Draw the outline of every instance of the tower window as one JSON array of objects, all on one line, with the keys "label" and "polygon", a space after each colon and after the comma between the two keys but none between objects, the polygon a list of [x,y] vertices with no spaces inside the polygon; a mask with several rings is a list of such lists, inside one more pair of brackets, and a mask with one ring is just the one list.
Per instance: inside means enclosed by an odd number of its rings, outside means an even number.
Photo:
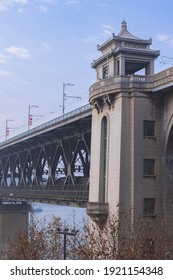
[{"label": "tower window", "polygon": [[105,197],[106,181],[106,177],[107,169],[106,171],[107,161],[107,118],[105,117],[103,117],[101,125],[101,138],[100,155],[100,174],[99,191],[99,202],[104,203],[105,201]]},{"label": "tower window", "polygon": [[120,63],[118,59],[117,64],[117,75],[120,75]]},{"label": "tower window", "polygon": [[109,74],[109,65],[105,65],[104,67],[103,65],[103,79],[108,78]]},{"label": "tower window", "polygon": [[155,159],[144,159],[143,166],[143,175],[146,176],[155,176]]},{"label": "tower window", "polygon": [[143,124],[143,136],[146,137],[154,137],[155,135],[155,121],[144,121]]},{"label": "tower window", "polygon": [[143,211],[144,215],[154,215],[155,213],[155,198],[144,198],[144,202],[143,207],[144,205]]}]

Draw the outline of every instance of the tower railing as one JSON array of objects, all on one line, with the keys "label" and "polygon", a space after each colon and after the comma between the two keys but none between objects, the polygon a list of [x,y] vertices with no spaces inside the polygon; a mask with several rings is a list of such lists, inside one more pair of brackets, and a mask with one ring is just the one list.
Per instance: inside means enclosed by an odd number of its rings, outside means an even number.
[{"label": "tower railing", "polygon": [[[128,89],[132,87],[136,88],[136,87],[140,88],[145,91],[153,91],[157,89],[158,87],[163,86],[170,86],[171,82],[173,85],[173,67],[170,68],[163,71],[153,75],[138,75],[132,74],[134,75],[129,75],[110,77],[99,81],[92,85],[89,89],[91,96],[93,92],[97,91],[102,88],[102,89],[106,88],[110,86],[114,87],[114,89]],[[140,87],[139,85],[140,82]]]}]

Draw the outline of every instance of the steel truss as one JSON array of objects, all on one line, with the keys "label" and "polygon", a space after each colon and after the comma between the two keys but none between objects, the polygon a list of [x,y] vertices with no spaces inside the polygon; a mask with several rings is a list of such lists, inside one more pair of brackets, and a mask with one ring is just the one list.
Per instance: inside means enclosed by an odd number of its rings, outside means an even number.
[{"label": "steel truss", "polygon": [[43,141],[31,144],[26,148],[25,146],[21,149],[10,150],[10,152],[0,155],[0,185],[1,189],[30,189],[69,190],[77,190],[88,191],[89,185],[90,154],[90,141],[91,137],[90,131],[85,133],[84,132],[73,135],[63,139],[56,139],[52,137],[52,141],[43,143]]}]

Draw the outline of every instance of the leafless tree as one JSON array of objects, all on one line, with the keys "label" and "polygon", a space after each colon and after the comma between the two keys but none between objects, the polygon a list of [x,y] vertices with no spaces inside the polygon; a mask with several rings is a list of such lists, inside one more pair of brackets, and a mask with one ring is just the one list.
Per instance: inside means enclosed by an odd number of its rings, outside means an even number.
[{"label": "leafless tree", "polygon": [[[76,234],[67,238],[66,251],[67,249],[66,255],[68,259],[97,260],[104,260],[123,259],[130,260],[165,259],[172,258],[173,250],[173,234],[172,229],[165,225],[164,222],[153,217],[141,217],[135,220],[131,226],[129,222],[129,215],[125,214],[123,218],[119,219],[117,215],[110,215],[104,227],[100,228],[98,225],[91,221],[82,223],[82,225],[77,228],[73,224],[69,231],[76,231]],[[48,260],[63,259],[64,247],[64,237],[58,232],[62,232],[64,228],[60,218],[53,217],[48,224],[35,221],[30,225],[28,231],[19,233],[14,240],[9,240],[8,253],[8,259],[37,260]]]}]

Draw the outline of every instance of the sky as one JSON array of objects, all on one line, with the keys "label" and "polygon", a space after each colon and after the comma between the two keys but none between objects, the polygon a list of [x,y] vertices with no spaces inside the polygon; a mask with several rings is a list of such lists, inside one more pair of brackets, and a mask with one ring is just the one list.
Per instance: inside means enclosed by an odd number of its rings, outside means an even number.
[{"label": "sky", "polygon": [[68,0],[0,0],[0,121],[0,142],[5,141],[6,120],[9,128],[9,138],[26,130],[27,130],[29,104],[31,107],[30,112],[33,116],[33,127],[59,116],[62,114],[63,95],[63,83],[70,83],[74,86],[69,85],[65,87],[65,92],[68,97],[65,101],[65,113],[82,106],[88,103],[89,87],[96,82],[96,76],[95,69],[91,68],[91,62],[102,54],[97,51],[97,44],[100,44],[111,38],[112,34],[118,34],[120,30],[122,21],[126,19],[128,31],[134,35],[143,39],[147,39],[152,38],[152,44],[151,48],[161,51],[160,57],[155,61],[155,73],[173,66],[173,22],[172,16],[173,6],[173,0],[168,0],[164,1],[160,0]]}]

